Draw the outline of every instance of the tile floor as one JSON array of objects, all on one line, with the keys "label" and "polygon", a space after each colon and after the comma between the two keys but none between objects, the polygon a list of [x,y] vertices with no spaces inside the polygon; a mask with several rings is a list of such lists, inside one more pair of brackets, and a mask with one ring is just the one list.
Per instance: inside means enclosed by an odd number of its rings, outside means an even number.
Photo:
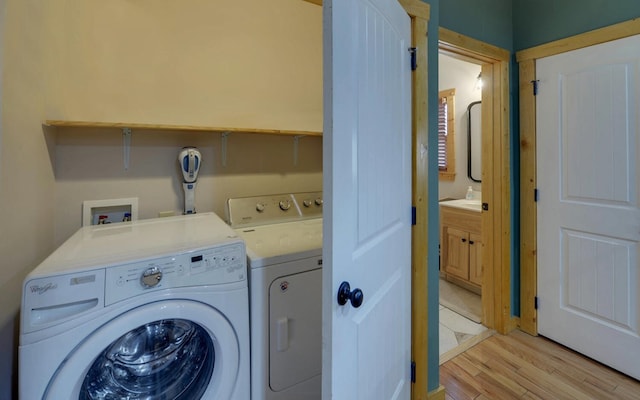
[{"label": "tile floor", "polygon": [[463,343],[479,335],[486,333],[487,328],[480,324],[474,322],[456,313],[441,305],[439,311],[440,320],[439,327],[439,341],[440,347],[439,351],[441,356],[445,353],[457,347]]}]

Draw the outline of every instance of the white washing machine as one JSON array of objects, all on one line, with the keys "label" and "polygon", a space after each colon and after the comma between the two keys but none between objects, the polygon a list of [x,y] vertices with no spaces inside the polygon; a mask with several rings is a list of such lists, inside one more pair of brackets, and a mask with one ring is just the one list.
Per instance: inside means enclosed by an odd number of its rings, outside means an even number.
[{"label": "white washing machine", "polygon": [[322,338],[322,192],[313,192],[228,199],[227,205],[227,217],[231,225],[246,242],[250,277],[251,355],[251,384],[252,400],[321,400]]},{"label": "white washing machine", "polygon": [[215,399],[250,400],[248,289],[245,244],[230,227],[214,214],[208,213],[81,228],[25,278],[23,290],[19,355],[19,397],[24,400],[111,399],[179,400]]}]

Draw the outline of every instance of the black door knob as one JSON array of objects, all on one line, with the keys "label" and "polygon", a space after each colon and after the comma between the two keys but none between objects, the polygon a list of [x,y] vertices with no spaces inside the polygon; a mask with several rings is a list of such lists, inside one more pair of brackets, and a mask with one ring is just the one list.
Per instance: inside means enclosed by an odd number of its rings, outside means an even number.
[{"label": "black door knob", "polygon": [[345,305],[349,300],[354,308],[358,308],[362,304],[363,300],[363,293],[361,289],[357,288],[351,291],[350,284],[346,282],[342,282],[338,290],[337,300],[339,305]]}]

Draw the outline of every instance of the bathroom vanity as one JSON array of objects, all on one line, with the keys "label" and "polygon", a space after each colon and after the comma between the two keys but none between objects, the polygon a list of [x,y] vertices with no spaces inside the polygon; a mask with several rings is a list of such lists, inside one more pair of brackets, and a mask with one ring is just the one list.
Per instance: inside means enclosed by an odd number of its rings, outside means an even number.
[{"label": "bathroom vanity", "polygon": [[446,280],[470,290],[481,295],[483,270],[482,272],[481,251],[482,247],[481,238],[481,205],[480,200],[466,200],[461,200],[440,201],[440,220],[441,270]]}]

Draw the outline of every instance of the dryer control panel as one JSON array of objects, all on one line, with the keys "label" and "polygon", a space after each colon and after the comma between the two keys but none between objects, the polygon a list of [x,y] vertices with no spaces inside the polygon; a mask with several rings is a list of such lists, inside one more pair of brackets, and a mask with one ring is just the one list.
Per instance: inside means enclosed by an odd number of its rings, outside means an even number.
[{"label": "dryer control panel", "polygon": [[242,281],[247,279],[246,256],[244,243],[236,243],[223,246],[191,251],[186,253],[125,264],[106,268],[105,301],[105,307],[116,302],[152,291],[182,287],[217,285]]},{"label": "dryer control panel", "polygon": [[300,221],[308,219],[322,218],[323,205],[322,192],[305,192],[303,193],[292,193],[236,198],[228,199],[226,211],[227,215],[227,221],[231,227],[238,228],[286,222]]}]

